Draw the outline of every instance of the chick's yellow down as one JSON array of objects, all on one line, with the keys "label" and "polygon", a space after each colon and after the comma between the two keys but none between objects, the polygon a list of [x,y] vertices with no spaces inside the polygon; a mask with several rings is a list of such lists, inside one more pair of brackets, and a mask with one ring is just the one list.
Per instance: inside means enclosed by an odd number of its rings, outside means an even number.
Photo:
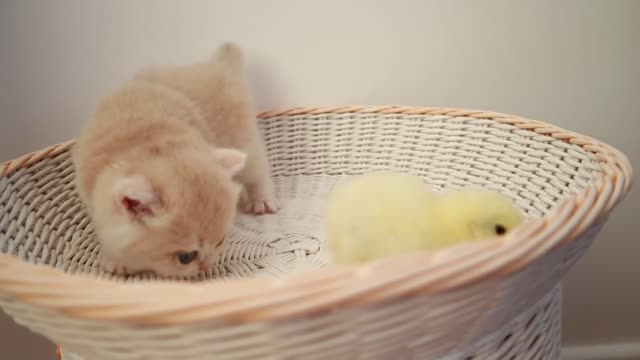
[{"label": "chick's yellow down", "polygon": [[351,178],[337,186],[329,197],[327,211],[327,239],[330,251],[336,263],[360,263],[388,256],[420,250],[435,250],[466,241],[492,238],[504,234],[523,222],[522,214],[510,199],[499,193],[487,190],[465,190],[441,192],[435,192],[419,178],[413,175],[394,173],[372,173]]}]

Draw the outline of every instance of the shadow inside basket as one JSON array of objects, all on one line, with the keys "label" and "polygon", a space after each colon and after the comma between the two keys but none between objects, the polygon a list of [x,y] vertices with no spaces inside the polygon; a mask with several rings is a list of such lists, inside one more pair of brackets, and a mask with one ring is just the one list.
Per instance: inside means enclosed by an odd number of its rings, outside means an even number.
[{"label": "shadow inside basket", "polygon": [[[262,120],[260,124],[266,143],[276,184],[277,196],[283,207],[278,214],[261,216],[239,215],[227,248],[211,269],[200,274],[197,279],[231,279],[252,276],[277,276],[305,269],[323,267],[327,262],[324,234],[324,201],[335,184],[348,176],[373,171],[401,171],[419,175],[437,189],[452,189],[469,186],[479,186],[502,192],[513,199],[529,219],[543,215],[565,198],[585,187],[601,169],[596,158],[576,145],[488,119],[422,115],[342,114],[322,114],[276,117]],[[72,273],[87,273],[100,277],[115,278],[100,268],[97,261],[100,250],[91,223],[78,198],[73,183],[74,174],[70,153],[66,151],[19,169],[0,179],[0,251],[29,262],[48,265]],[[158,279],[153,274],[139,274],[125,279],[131,281]]]}]

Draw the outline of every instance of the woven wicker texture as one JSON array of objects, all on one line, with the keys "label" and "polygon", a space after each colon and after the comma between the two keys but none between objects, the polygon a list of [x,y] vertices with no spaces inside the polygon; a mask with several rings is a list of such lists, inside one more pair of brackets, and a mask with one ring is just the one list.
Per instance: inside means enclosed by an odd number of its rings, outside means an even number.
[{"label": "woven wicker texture", "polygon": [[[557,358],[560,341],[560,281],[567,270],[585,251],[608,214],[630,188],[631,170],[626,158],[616,150],[600,142],[541,123],[500,114],[445,109],[383,107],[376,108],[295,109],[262,115],[261,123],[283,211],[270,217],[239,216],[227,251],[212,270],[199,278],[218,280],[196,283],[153,281],[148,275],[117,279],[99,269],[96,261],[99,251],[90,222],[76,197],[68,142],[0,165],[0,251],[9,256],[0,256],[0,304],[16,321],[56,341],[65,349],[88,359],[202,359],[447,358]],[[477,185],[503,192],[514,199],[532,221],[500,241],[464,245],[436,255],[416,253],[364,266],[309,271],[327,264],[323,225],[325,198],[334,185],[344,177],[376,170],[392,170],[416,173],[438,189]]]}]

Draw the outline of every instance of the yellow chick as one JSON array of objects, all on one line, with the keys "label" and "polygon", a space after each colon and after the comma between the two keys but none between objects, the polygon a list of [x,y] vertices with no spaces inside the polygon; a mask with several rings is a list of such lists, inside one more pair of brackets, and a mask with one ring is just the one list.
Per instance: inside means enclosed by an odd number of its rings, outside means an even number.
[{"label": "yellow chick", "polygon": [[372,173],[354,177],[336,186],[329,198],[327,209],[327,241],[335,262],[344,264],[365,262],[383,257],[421,250],[435,250],[462,242],[490,238],[505,234],[523,221],[522,214],[510,199],[499,193],[487,190],[467,190],[440,192],[435,192],[419,178],[413,175],[394,173]]}]

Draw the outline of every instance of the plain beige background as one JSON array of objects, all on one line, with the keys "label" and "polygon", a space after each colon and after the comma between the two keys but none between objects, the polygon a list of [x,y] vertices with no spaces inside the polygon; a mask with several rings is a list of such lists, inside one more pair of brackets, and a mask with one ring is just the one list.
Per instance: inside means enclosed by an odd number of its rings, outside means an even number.
[{"label": "plain beige background", "polygon": [[[640,1],[551,0],[349,1],[327,0],[318,1],[274,0],[197,1],[141,0],[137,1],[7,0],[0,2],[0,161],[77,136],[80,126],[99,98],[144,64],[197,61],[207,56],[222,40],[235,40],[247,48],[251,81],[261,109],[308,105],[393,104],[445,106],[493,110],[539,119],[598,138],[623,150],[631,159],[636,169],[640,169],[640,106]],[[640,273],[638,235],[639,191],[634,191],[614,214],[593,248],[571,273],[566,282],[564,330],[566,344],[640,343],[640,287],[634,275]],[[54,356],[49,344],[27,334],[0,317],[0,345],[3,359],[46,359]]]}]

